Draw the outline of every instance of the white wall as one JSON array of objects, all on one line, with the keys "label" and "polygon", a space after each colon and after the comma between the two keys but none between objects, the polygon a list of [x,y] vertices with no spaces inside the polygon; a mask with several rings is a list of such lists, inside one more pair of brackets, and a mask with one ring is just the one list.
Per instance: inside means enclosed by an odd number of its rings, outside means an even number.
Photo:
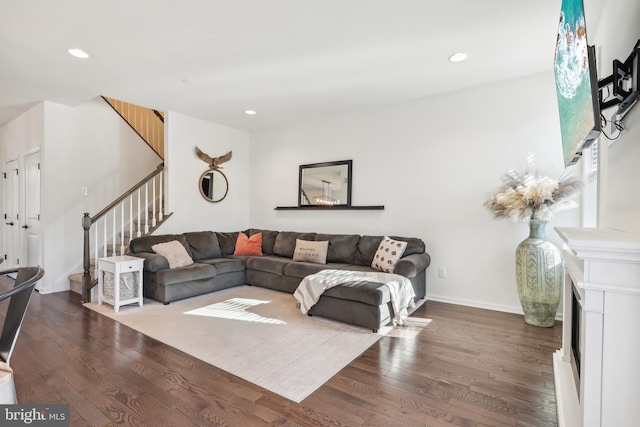
[{"label": "white wall", "polygon": [[[82,232],[81,221],[84,211],[94,215],[108,203],[127,190],[156,168],[161,160],[100,97],[75,107],[70,107],[48,102],[43,103],[6,125],[3,130],[3,152],[23,153],[37,146],[41,147],[41,228],[43,243],[43,263],[45,274],[40,289],[44,293],[69,289],[68,274],[82,272]],[[89,196],[81,196],[81,187],[87,187]]]},{"label": "white wall", "polygon": [[[5,163],[17,159],[19,164],[19,169],[24,169],[24,155],[39,150],[42,146],[44,142],[44,103],[39,103],[6,125],[0,128],[0,162],[3,167]],[[3,235],[5,224],[3,220],[0,224],[0,258],[5,252]],[[0,212],[4,213],[3,198],[4,197],[0,197]],[[1,268],[7,268],[5,265]]]},{"label": "white wall", "polygon": [[[481,206],[487,195],[499,186],[501,175],[511,168],[523,166],[528,152],[533,151],[541,168],[556,178],[562,171],[563,165],[554,77],[551,72],[524,78],[409,102],[374,110],[291,125],[253,133],[251,144],[251,226],[267,229],[361,234],[415,236],[423,239],[433,260],[427,274],[427,291],[429,298],[522,313],[515,286],[515,248],[528,234],[527,224],[493,220],[491,214]],[[298,167],[300,164],[353,159],[353,205],[385,205],[385,211],[275,211],[276,206],[297,205]],[[548,227],[548,235],[561,245],[552,227],[561,225],[578,226],[579,211],[562,212]],[[438,266],[447,268],[447,278],[437,278]]]},{"label": "white wall", "polygon": [[[168,112],[166,116],[168,146],[165,151],[165,163],[167,174],[169,196],[168,201],[168,212],[174,212],[170,220],[157,230],[155,234],[178,233],[203,230],[226,231],[238,231],[249,227],[249,178],[251,171],[249,154],[250,148],[250,136],[247,132],[188,117],[174,112]],[[199,177],[208,169],[208,165],[197,157],[194,149],[195,145],[214,158],[232,151],[233,155],[230,161],[223,164],[221,171],[228,177],[229,189],[226,198],[216,203],[207,202],[201,195],[199,189]]]},{"label": "white wall", "polygon": [[20,116],[4,126],[0,128],[0,151],[3,162],[9,161],[17,158],[25,152],[32,151],[41,147],[44,139],[43,119],[44,111],[44,103],[39,103]]},{"label": "white wall", "polygon": [[[636,105],[623,120],[624,130],[619,138],[606,149],[602,150],[604,163],[601,167],[599,179],[601,181],[599,226],[640,234],[640,194],[638,190],[638,182],[640,182],[640,106]],[[597,4],[592,4],[594,0],[585,1],[585,14],[587,19],[589,43],[597,47],[599,80],[611,74],[613,59],[625,60],[640,37],[640,3],[636,0],[609,0],[601,11]],[[590,26],[589,16],[598,16],[597,26]],[[600,138],[604,142],[608,141],[604,138]],[[611,114],[610,109],[605,114]]]}]

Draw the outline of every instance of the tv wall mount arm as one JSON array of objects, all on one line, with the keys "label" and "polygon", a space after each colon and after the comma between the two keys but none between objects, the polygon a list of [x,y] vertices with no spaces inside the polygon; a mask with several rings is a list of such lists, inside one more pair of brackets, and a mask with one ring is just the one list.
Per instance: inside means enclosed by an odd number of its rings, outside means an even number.
[{"label": "tv wall mount arm", "polygon": [[[621,120],[635,104],[640,97],[640,76],[638,72],[638,58],[640,55],[640,40],[638,40],[632,50],[630,54],[624,62],[617,59],[613,60],[613,71],[611,75],[598,81],[598,87],[600,111],[613,107],[617,105],[618,109],[615,115],[617,121]],[[611,99],[603,100],[602,94],[602,90],[611,85]],[[636,80],[634,85],[634,70]]]}]

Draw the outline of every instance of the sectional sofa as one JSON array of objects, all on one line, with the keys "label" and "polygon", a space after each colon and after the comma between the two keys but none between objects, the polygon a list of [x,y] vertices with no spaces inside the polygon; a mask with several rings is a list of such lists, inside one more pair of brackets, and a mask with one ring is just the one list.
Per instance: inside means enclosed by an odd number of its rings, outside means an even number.
[{"label": "sectional sofa", "polygon": [[[371,265],[375,254],[384,236],[369,236],[247,229],[241,232],[252,238],[261,233],[261,255],[239,256],[235,255],[239,232],[224,232],[202,231],[179,234],[152,235],[133,239],[130,245],[131,256],[145,258],[143,276],[144,296],[167,304],[174,301],[240,285],[253,285],[293,294],[304,277],[326,269],[337,269],[361,271],[376,271]],[[368,281],[353,281],[327,289],[310,311],[308,315],[316,315],[376,330],[390,323],[393,316],[389,290],[385,284]],[[413,286],[416,300],[423,299],[426,294],[426,269],[430,263],[430,257],[421,238],[391,237],[406,244],[406,248],[395,266],[394,273],[407,277]],[[327,242],[326,263],[293,261],[297,240],[308,242]],[[167,257],[155,253],[152,247],[157,244],[178,241],[185,249],[193,263],[171,269]]]}]

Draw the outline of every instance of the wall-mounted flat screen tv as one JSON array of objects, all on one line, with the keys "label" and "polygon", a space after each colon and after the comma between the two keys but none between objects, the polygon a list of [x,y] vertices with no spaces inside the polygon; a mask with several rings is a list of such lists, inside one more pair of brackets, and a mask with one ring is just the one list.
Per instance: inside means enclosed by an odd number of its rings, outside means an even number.
[{"label": "wall-mounted flat screen tv", "polygon": [[560,119],[562,143],[565,167],[577,163],[584,149],[591,145],[601,132],[598,92],[598,84],[595,63],[595,49],[587,45],[587,34],[583,2],[582,0],[563,0],[561,10],[556,45],[554,64],[555,77]]}]

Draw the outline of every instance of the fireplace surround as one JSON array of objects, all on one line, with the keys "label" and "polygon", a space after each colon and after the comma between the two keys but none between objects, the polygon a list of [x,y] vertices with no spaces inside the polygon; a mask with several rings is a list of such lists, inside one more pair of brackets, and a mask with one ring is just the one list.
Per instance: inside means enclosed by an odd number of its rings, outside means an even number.
[{"label": "fireplace surround", "polygon": [[559,426],[576,427],[634,426],[640,418],[640,365],[640,279],[640,235],[602,228],[555,228],[563,242],[563,255],[566,266],[565,286],[563,292],[563,319],[562,348],[554,354],[554,374]]}]

